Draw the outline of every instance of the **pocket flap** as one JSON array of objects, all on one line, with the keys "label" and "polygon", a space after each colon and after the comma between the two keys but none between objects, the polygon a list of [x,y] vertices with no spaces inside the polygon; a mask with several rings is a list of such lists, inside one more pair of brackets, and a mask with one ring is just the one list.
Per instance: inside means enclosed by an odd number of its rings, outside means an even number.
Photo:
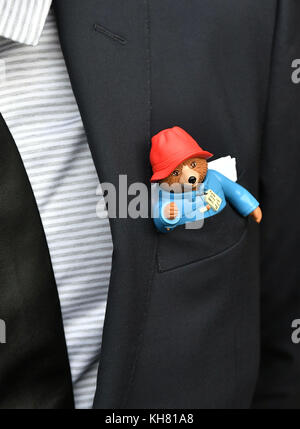
[{"label": "pocket flap", "polygon": [[162,272],[176,268],[214,256],[228,249],[239,241],[245,230],[249,219],[241,216],[227,203],[226,207],[218,214],[208,218],[204,222],[203,227],[198,229],[186,229],[184,224],[165,234],[160,234],[157,253],[158,267],[159,271]]}]

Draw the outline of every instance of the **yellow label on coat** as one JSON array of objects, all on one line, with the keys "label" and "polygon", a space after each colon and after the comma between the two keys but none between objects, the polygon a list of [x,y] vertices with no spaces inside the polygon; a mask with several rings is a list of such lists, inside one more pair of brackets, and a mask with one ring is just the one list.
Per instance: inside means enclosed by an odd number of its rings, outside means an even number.
[{"label": "yellow label on coat", "polygon": [[205,200],[210,206],[214,211],[218,211],[221,205],[222,201],[222,199],[215,193],[210,189],[209,189],[206,194],[205,196]]}]

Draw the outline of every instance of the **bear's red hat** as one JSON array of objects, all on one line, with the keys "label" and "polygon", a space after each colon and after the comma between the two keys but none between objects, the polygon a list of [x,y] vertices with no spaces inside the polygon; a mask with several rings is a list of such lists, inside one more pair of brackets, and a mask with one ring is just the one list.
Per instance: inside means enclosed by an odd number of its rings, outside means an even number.
[{"label": "bear's red hat", "polygon": [[189,158],[198,157],[206,159],[211,158],[212,154],[202,149],[194,139],[185,131],[181,128],[176,126],[175,127],[167,129],[161,131],[152,138],[152,145],[150,153],[150,161],[152,166],[153,174],[151,182],[159,181],[169,176],[176,168],[180,164]]}]

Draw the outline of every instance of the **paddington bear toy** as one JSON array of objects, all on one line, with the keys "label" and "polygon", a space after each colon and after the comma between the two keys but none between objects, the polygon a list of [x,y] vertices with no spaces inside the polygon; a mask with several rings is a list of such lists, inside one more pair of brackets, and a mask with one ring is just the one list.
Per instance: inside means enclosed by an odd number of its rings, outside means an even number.
[{"label": "paddington bear toy", "polygon": [[258,201],[244,188],[217,171],[208,168],[207,159],[214,155],[202,149],[190,135],[180,127],[174,127],[160,132],[152,138],[152,145],[150,155],[150,160],[153,171],[151,182],[159,182],[159,195],[153,209],[155,225],[160,232],[167,232],[172,230],[177,226],[200,220],[220,213],[225,208],[227,200],[243,217],[251,215],[256,222],[260,223],[262,214]]}]

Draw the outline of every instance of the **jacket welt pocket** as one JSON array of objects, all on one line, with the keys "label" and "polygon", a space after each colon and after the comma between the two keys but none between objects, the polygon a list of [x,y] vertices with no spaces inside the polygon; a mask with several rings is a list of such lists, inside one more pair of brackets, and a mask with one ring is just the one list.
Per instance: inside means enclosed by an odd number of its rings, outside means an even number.
[{"label": "jacket welt pocket", "polygon": [[159,272],[163,272],[184,266],[191,263],[200,261],[217,255],[230,248],[240,240],[247,227],[248,219],[241,216],[227,203],[226,207],[218,214],[206,219],[202,227],[198,229],[186,229],[184,225],[178,227],[166,234],[160,234],[158,244],[157,259]]},{"label": "jacket welt pocket", "polygon": [[121,35],[111,31],[111,30],[97,23],[94,24],[94,29],[96,32],[101,34],[107,38],[111,39],[113,41],[117,42],[122,45],[126,45],[128,41],[127,40],[124,36]]}]

